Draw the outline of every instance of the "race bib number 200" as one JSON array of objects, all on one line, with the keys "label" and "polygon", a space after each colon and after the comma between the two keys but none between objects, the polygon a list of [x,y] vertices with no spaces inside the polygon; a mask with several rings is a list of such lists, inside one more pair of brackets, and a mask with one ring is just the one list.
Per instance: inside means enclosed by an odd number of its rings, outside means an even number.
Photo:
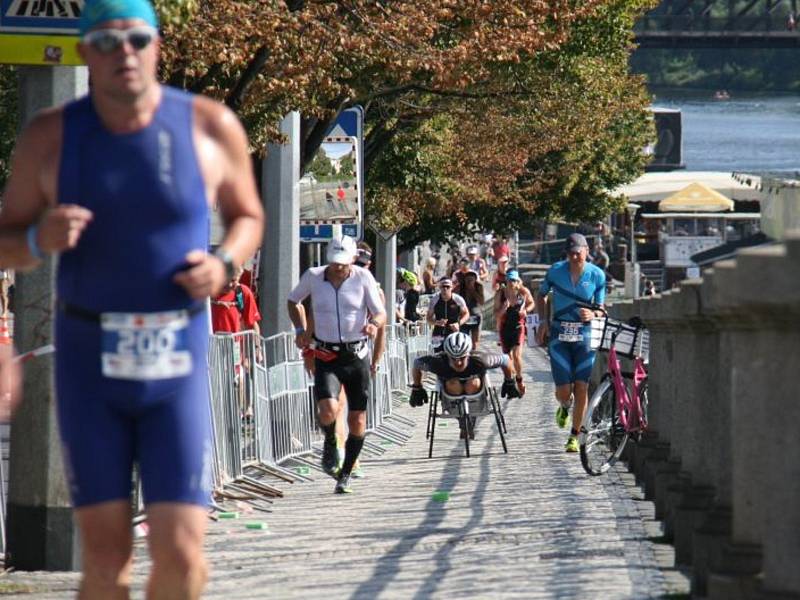
[{"label": "race bib number 200", "polygon": [[103,313],[101,317],[102,339],[102,374],[110,378],[130,380],[155,380],[181,377],[189,374],[192,369],[192,357],[188,348],[187,333],[189,318],[187,311],[170,311],[155,313]]}]

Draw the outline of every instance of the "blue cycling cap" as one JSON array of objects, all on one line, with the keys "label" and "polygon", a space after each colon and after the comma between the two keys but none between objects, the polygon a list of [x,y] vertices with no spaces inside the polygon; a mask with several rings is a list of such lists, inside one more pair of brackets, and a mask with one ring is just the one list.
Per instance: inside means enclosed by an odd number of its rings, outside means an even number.
[{"label": "blue cycling cap", "polygon": [[516,280],[521,281],[520,273],[516,270],[509,270],[506,274],[506,278],[508,281],[512,281]]},{"label": "blue cycling cap", "polygon": [[158,29],[158,19],[151,3],[147,0],[86,0],[79,22],[79,30],[81,37],[103,23],[113,20],[122,19],[140,19]]}]

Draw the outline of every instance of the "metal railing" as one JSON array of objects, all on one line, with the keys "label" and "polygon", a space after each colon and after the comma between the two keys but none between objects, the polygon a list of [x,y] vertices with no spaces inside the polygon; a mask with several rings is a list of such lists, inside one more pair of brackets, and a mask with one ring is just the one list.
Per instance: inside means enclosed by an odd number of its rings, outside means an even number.
[{"label": "metal railing", "polygon": [[[245,470],[255,465],[284,476],[292,476],[280,466],[285,461],[313,453],[313,443],[322,440],[316,424],[313,380],[306,371],[300,351],[294,346],[294,338],[289,332],[263,339],[250,331],[234,334],[216,334],[212,336],[209,354],[210,405],[214,435],[214,484],[218,491],[237,481],[248,480]],[[371,393],[367,413],[367,430],[391,441],[402,441],[404,435],[385,421],[392,415],[393,393],[406,390],[409,379],[409,368],[417,356],[428,353],[429,335],[427,324],[413,324],[387,327],[386,348],[371,383]]]}]

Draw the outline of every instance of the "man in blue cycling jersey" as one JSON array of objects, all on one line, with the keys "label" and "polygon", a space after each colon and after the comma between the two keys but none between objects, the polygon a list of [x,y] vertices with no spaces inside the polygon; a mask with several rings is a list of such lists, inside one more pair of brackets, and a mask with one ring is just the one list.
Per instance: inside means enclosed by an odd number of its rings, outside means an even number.
[{"label": "man in blue cycling jersey", "polygon": [[[208,297],[216,295],[261,242],[263,213],[251,165],[246,133],[233,112],[220,103],[160,85],[156,76],[159,48],[158,20],[148,0],[86,0],[81,16],[79,52],[91,75],[91,95],[38,114],[20,135],[0,215],[0,264],[15,268],[34,268],[48,255],[58,255],[55,371],[59,427],[82,546],[81,599],[128,599],[132,566],[131,487],[133,463],[138,463],[146,506],[152,566],[146,598],[199,599],[207,577],[203,546],[210,495],[213,450],[208,402]],[[227,232],[215,254],[209,254],[208,214],[218,204]]]},{"label": "man in blue cycling jersey", "polygon": [[[569,417],[569,407],[574,397],[572,427],[566,445],[566,452],[578,452],[577,438],[588,400],[588,385],[596,353],[590,349],[591,321],[596,311],[579,306],[580,302],[602,305],[605,298],[605,274],[600,268],[586,262],[589,247],[584,236],[575,232],[567,238],[567,259],[556,263],[550,268],[539,289],[540,299],[537,306],[541,324],[537,332],[537,341],[541,345],[549,338],[549,345],[552,374],[556,387],[556,397],[559,403],[556,413],[556,421],[559,427],[564,428]],[[547,306],[552,303],[552,321],[547,321]],[[548,292],[552,292],[552,301],[548,301]]]}]

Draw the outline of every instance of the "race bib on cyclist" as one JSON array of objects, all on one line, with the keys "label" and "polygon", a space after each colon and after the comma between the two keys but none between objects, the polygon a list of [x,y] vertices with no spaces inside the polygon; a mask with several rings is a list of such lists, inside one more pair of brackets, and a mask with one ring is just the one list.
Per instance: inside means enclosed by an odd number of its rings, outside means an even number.
[{"label": "race bib on cyclist", "polygon": [[158,380],[186,376],[192,371],[192,357],[188,347],[188,332],[189,316],[187,310],[152,313],[102,313],[101,318],[102,340],[102,374],[109,378],[129,380]]},{"label": "race bib on cyclist", "polygon": [[583,324],[579,322],[570,322],[560,321],[560,328],[558,336],[558,341],[571,342],[581,342],[584,338],[582,331]]}]

